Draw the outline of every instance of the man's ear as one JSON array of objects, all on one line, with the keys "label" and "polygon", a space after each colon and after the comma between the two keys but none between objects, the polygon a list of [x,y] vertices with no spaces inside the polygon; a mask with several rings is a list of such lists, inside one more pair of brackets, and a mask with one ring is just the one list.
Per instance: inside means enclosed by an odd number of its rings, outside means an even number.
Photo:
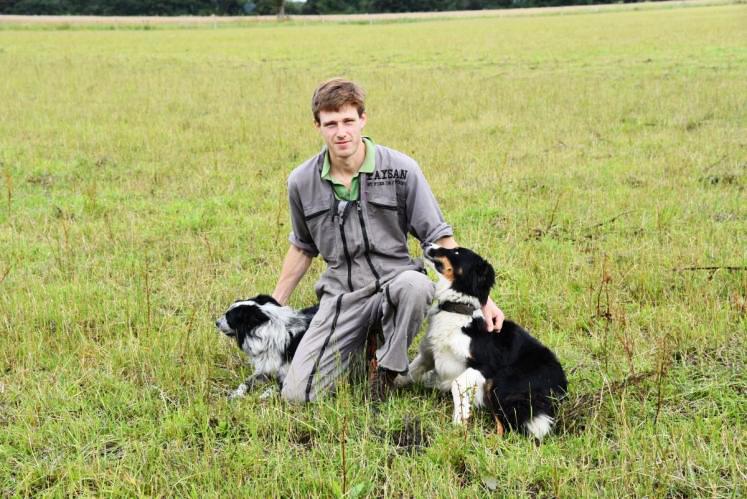
[{"label": "man's ear", "polygon": [[367,114],[365,111],[361,113],[359,117],[362,123],[361,128],[364,128],[367,122]]}]

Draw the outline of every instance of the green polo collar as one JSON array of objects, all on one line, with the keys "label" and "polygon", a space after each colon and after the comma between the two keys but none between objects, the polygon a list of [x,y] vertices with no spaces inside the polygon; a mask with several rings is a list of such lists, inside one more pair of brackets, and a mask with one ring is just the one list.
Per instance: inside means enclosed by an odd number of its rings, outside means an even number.
[{"label": "green polo collar", "polygon": [[330,175],[330,165],[329,154],[325,152],[321,175],[321,179],[329,181],[332,185],[336,199],[348,201],[357,201],[359,193],[359,173],[365,173],[369,174],[374,172],[375,168],[375,143],[368,137],[363,137],[363,142],[366,147],[366,152],[364,160],[358,172],[352,179],[350,189],[348,189],[340,182]]}]

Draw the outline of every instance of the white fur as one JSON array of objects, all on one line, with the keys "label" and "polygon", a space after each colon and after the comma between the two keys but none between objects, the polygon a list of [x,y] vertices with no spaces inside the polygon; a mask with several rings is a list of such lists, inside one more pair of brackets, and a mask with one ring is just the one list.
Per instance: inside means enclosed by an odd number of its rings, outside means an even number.
[{"label": "white fur", "polygon": [[[451,391],[454,403],[453,423],[460,424],[469,419],[472,405],[482,406],[484,402],[484,389],[485,379],[479,371],[467,368],[467,363],[470,356],[470,338],[461,330],[475,318],[483,318],[480,301],[476,298],[451,289],[451,283],[441,274],[437,272],[438,278],[434,300],[428,315],[429,319],[427,332],[420,344],[419,353],[410,365],[408,376],[399,376],[394,382],[400,386],[414,381],[445,392]],[[438,304],[447,302],[460,303],[473,306],[475,310],[472,316],[441,310]],[[433,267],[432,261],[425,261]]]},{"label": "white fur", "polygon": [[[430,380],[426,384],[444,391],[451,390],[453,381],[467,369],[467,361],[470,355],[470,338],[461,331],[476,317],[483,317],[478,299],[450,289],[451,283],[438,273],[439,280],[436,284],[436,291],[433,304],[429,312],[429,322],[426,334],[420,345],[419,353],[410,365],[409,376],[396,380],[397,384],[402,385],[410,381],[423,382]],[[462,303],[474,306],[476,310],[471,317],[463,314],[440,310],[436,301],[441,303],[446,302]]]},{"label": "white fur", "polygon": [[525,424],[525,428],[536,438],[540,440],[550,432],[554,423],[554,419],[546,414],[541,414],[536,416]]},{"label": "white fur", "polygon": [[238,386],[236,390],[235,390],[229,395],[229,399],[231,400],[244,397],[245,396],[247,392],[249,387],[246,383],[243,383]]},{"label": "white fur", "polygon": [[277,375],[282,382],[286,369],[283,368],[285,362],[281,354],[285,349],[290,341],[290,337],[285,326],[282,322],[275,320],[271,317],[270,321],[263,325],[255,329],[253,337],[246,337],[242,345],[242,349],[248,356],[256,372]]},{"label": "white fur", "polygon": [[259,400],[267,400],[275,396],[279,391],[277,387],[275,386],[270,386],[259,396]]},{"label": "white fur", "polygon": [[[486,399],[485,386],[486,380],[480,371],[466,366],[470,355],[470,338],[462,332],[462,328],[468,325],[473,319],[484,318],[479,300],[475,297],[470,296],[451,289],[451,283],[444,276],[436,271],[438,275],[434,303],[429,312],[429,325],[425,336],[420,345],[419,353],[411,364],[409,373],[405,376],[399,376],[394,382],[400,386],[415,381],[443,391],[451,391],[454,405],[453,424],[463,424],[470,418],[473,407],[484,407]],[[524,425],[528,432],[540,440],[552,430],[554,419],[546,414],[538,414]],[[471,316],[441,310],[437,303],[451,302],[471,305],[476,309]],[[435,270],[433,262],[425,261]]]},{"label": "white fur", "polygon": [[[254,369],[254,374],[229,395],[229,399],[242,398],[256,382],[267,381],[269,377],[276,377],[281,385],[290,366],[283,356],[291,340],[291,336],[303,333],[307,326],[296,310],[286,306],[278,306],[272,303],[268,303],[261,305],[251,300],[233,302],[226,312],[242,305],[253,305],[259,307],[269,318],[268,322],[256,328],[251,337],[245,337],[241,347],[248,357]],[[215,322],[217,327],[221,332],[230,335],[235,334],[228,324],[225,314]],[[264,397],[269,396],[265,390]]]},{"label": "white fur", "polygon": [[[269,303],[261,306],[250,300],[233,303],[228,311],[240,305],[255,305],[260,307],[270,320],[256,329],[252,337],[246,337],[241,347],[250,359],[256,373],[276,375],[282,383],[289,367],[283,358],[282,354],[290,342],[291,336],[303,332],[305,326],[302,321],[298,321],[298,313],[292,308],[285,306],[279,306]],[[225,331],[223,324],[229,329],[224,315],[220,320],[219,330]]]},{"label": "white fur", "polygon": [[471,407],[482,407],[484,404],[484,387],[486,379],[477,369],[468,368],[452,382],[451,389],[454,404],[453,421],[454,424],[461,424],[468,420],[471,414]]}]

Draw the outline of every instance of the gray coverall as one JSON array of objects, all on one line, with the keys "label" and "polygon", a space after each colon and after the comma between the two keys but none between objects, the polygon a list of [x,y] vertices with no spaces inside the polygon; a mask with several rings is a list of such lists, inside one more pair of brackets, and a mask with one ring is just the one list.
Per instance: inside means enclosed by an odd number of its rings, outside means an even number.
[{"label": "gray coverall", "polygon": [[378,346],[376,355],[379,366],[397,372],[406,372],[408,368],[407,350],[423,320],[434,294],[434,285],[426,276],[421,265],[410,257],[407,247],[407,233],[412,234],[425,246],[454,233],[444,220],[438,205],[417,163],[409,156],[376,144],[375,171],[370,174],[360,173],[359,201],[338,201],[329,182],[320,178],[326,149],[296,168],[289,177],[288,186],[292,231],[289,242],[310,256],[322,255],[328,267],[314,286],[321,305],[298,347],[283,385],[282,397],[291,401],[311,401],[332,387],[335,381],[348,367],[352,354],[363,347],[370,326],[381,318],[384,340]]}]

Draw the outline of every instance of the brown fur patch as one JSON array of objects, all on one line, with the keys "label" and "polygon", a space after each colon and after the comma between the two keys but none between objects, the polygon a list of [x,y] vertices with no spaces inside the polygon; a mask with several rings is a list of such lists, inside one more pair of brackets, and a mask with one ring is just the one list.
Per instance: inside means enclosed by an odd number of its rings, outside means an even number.
[{"label": "brown fur patch", "polygon": [[505,434],[505,429],[503,425],[497,417],[494,419],[496,427],[496,433],[502,438]]},{"label": "brown fur patch", "polygon": [[447,257],[443,256],[435,258],[436,260],[440,261],[443,266],[440,272],[449,282],[454,282],[454,272],[453,267],[450,261]]}]

